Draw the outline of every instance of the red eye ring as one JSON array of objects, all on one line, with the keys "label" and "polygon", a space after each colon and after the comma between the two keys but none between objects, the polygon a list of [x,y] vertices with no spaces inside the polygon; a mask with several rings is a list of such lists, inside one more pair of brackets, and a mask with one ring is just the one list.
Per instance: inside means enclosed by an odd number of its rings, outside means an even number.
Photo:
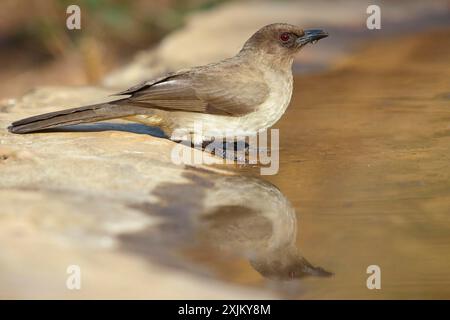
[{"label": "red eye ring", "polygon": [[280,36],[280,40],[284,42],[288,41],[290,38],[290,34],[286,32],[282,33]]}]

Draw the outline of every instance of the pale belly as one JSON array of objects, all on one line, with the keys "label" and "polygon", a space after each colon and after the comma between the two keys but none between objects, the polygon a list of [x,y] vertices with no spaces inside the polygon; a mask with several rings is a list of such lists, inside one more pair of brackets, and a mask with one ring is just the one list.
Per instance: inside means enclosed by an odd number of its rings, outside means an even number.
[{"label": "pale belly", "polygon": [[213,137],[234,137],[255,135],[259,130],[263,130],[269,128],[279,120],[286,110],[289,104],[291,97],[293,84],[292,77],[285,77],[274,75],[270,76],[280,84],[276,90],[272,90],[268,98],[263,104],[258,107],[256,111],[243,116],[237,117],[224,116],[184,112],[171,112],[159,110],[155,110],[154,115],[141,115],[128,118],[129,120],[160,127],[165,133],[169,137],[173,140],[177,140],[194,139],[198,141],[209,141]]}]

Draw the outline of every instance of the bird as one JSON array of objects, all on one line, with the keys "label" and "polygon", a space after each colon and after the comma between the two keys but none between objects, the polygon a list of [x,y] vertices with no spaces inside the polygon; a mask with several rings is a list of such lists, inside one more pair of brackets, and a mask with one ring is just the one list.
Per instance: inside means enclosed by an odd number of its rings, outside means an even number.
[{"label": "bird", "polygon": [[119,96],[117,100],[33,116],[13,122],[8,128],[11,133],[22,134],[63,126],[114,119],[122,119],[160,128],[168,138],[178,142],[184,138],[200,141],[212,141],[212,137],[243,136],[253,135],[274,125],[286,111],[291,99],[293,87],[292,65],[295,55],[306,45],[327,37],[328,33],[320,29],[303,29],[294,25],[283,23],[274,23],[261,28],[250,37],[236,55],[218,62],[176,71],[141,83],[114,95]]}]

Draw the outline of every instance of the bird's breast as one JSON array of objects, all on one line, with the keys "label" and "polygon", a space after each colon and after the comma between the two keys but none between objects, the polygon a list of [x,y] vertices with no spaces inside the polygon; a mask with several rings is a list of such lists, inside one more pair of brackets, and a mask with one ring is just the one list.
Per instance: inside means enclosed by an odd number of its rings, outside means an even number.
[{"label": "bird's breast", "polygon": [[286,111],[291,99],[293,87],[293,78],[291,72],[273,71],[269,70],[264,73],[267,83],[269,84],[270,90],[269,94],[266,100],[256,108],[255,112],[247,115],[241,120],[243,127],[249,127],[249,129],[253,128],[257,130],[267,129],[276,123]]}]

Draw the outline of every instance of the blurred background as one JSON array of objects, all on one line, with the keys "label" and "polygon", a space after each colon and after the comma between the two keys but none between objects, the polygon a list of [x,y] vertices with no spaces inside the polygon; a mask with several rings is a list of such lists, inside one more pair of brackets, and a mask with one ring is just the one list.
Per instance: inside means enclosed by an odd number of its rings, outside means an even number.
[{"label": "blurred background", "polygon": [[[206,10],[225,1],[221,0],[139,0],[135,1],[89,0],[74,1],[70,0],[37,0],[27,1],[6,0],[0,2],[0,58],[3,63],[0,78],[2,85],[0,97],[14,96],[38,84],[89,84],[98,82],[107,72],[129,60],[136,51],[149,48],[156,44],[168,33],[183,26],[186,15],[192,12]],[[67,30],[66,25],[66,8],[72,4],[76,4],[81,8],[82,30]]]},{"label": "blurred background", "polygon": [[[334,35],[321,44],[322,50],[308,50],[298,59],[303,59],[304,64],[297,64],[295,70],[299,72],[319,69],[336,61],[362,40],[402,33],[410,33],[429,27],[448,23],[449,17],[448,10],[449,2],[445,0],[423,1],[405,1],[401,0],[381,1],[242,1],[220,0],[146,0],[126,1],[104,0],[3,0],[0,4],[0,58],[2,62],[0,98],[15,97],[38,85],[64,84],[69,85],[103,84],[120,87],[126,87],[145,78],[150,78],[164,72],[191,65],[209,62],[234,54],[240,47],[245,39],[262,25],[273,22],[291,22],[307,27],[325,27]],[[366,28],[365,21],[368,16],[366,9],[369,4],[379,4],[382,8],[382,29],[373,31]],[[81,8],[81,30],[67,30],[66,25],[66,8],[73,3]],[[159,45],[159,50],[150,51]],[[136,62],[127,68],[131,61]]]}]

